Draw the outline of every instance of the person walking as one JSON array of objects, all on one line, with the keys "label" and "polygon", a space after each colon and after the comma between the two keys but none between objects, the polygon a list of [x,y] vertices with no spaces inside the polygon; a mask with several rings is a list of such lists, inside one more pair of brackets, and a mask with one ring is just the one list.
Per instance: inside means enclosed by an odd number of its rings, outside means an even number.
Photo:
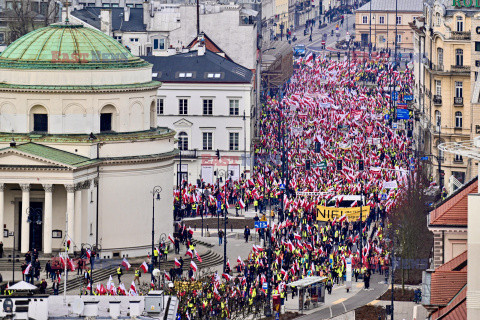
[{"label": "person walking", "polygon": [[365,290],[369,290],[370,284],[370,279],[371,273],[370,275],[370,270],[367,270],[364,276],[364,288]]},{"label": "person walking", "polygon": [[250,230],[248,226],[245,226],[244,233],[245,242],[248,243],[248,241],[250,234]]},{"label": "person walking", "polygon": [[135,270],[134,282],[138,282],[138,285],[140,285],[140,279],[139,279],[141,275],[141,273],[139,269],[137,267]]},{"label": "person walking", "polygon": [[54,295],[58,295],[59,293],[59,285],[58,280],[55,280],[53,283],[52,287],[53,289]]},{"label": "person walking", "polygon": [[219,246],[222,245],[223,240],[224,232],[223,230],[219,230],[218,234],[219,242]]},{"label": "person walking", "polygon": [[119,284],[121,283],[121,277],[123,273],[122,268],[122,267],[123,266],[119,265],[116,271],[117,271],[117,275]]}]

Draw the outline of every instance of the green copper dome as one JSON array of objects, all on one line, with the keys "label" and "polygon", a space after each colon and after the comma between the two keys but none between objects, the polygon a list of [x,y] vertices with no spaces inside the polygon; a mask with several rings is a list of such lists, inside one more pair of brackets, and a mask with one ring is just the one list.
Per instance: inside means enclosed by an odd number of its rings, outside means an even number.
[{"label": "green copper dome", "polygon": [[0,68],[41,69],[109,69],[132,68],[147,66],[149,64],[138,57],[133,56],[128,50],[117,41],[111,37],[95,29],[66,23],[68,24],[55,24],[33,31],[18,39],[9,46],[5,50],[0,56]]}]

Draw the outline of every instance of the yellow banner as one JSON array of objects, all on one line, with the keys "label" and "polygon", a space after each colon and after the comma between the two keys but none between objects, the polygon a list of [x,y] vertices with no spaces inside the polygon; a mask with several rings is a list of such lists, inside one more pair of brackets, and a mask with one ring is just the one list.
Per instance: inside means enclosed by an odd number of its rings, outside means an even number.
[{"label": "yellow banner", "polygon": [[321,206],[317,206],[317,221],[325,221],[332,220],[336,218],[338,219],[344,215],[346,215],[349,221],[355,221],[360,219],[360,213],[362,213],[362,221],[365,221],[369,214],[370,210],[370,206],[357,207],[349,208],[341,208]]}]

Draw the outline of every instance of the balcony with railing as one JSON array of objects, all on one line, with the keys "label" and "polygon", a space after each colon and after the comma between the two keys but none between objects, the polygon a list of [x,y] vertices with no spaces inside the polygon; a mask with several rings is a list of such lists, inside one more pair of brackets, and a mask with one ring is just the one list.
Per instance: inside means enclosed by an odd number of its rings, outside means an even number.
[{"label": "balcony with railing", "polygon": [[469,73],[471,68],[469,65],[451,65],[451,70],[452,72],[465,73]]},{"label": "balcony with railing", "polygon": [[433,101],[434,105],[441,105],[442,103],[442,99],[441,95],[434,95]]},{"label": "balcony with railing", "polygon": [[197,150],[195,149],[193,150],[180,150],[180,151],[176,156],[176,158],[180,159],[180,155],[181,153],[181,157],[187,159],[195,159],[198,157]]},{"label": "balcony with railing", "polygon": [[470,40],[471,38],[471,32],[463,31],[453,31],[452,30],[450,39],[453,40]]},{"label": "balcony with railing", "polygon": [[454,97],[454,105],[458,106],[462,106],[463,104],[463,97]]}]

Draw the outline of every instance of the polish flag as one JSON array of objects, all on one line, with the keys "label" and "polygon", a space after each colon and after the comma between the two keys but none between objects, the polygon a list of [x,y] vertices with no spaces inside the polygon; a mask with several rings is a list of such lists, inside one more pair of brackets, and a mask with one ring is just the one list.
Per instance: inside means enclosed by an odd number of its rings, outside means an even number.
[{"label": "polish flag", "polygon": [[354,201],[351,205],[350,207],[357,207],[358,206],[358,202],[356,201]]},{"label": "polish flag", "polygon": [[119,288],[120,293],[124,295],[126,295],[126,289],[123,283],[120,283]]},{"label": "polish flag", "polygon": [[23,274],[29,274],[30,271],[32,266],[30,265],[32,264],[28,264],[28,265],[23,272]]},{"label": "polish flag", "polygon": [[146,273],[148,272],[148,266],[145,261],[141,264],[140,268],[143,270],[144,273]]},{"label": "polish flag", "polygon": [[343,223],[346,219],[348,222],[347,216],[345,215],[343,215],[339,220],[340,223]]},{"label": "polish flag", "polygon": [[192,260],[190,264],[190,265],[195,273],[197,270],[197,266],[193,260]]},{"label": "polish flag", "polygon": [[122,265],[126,268],[127,272],[131,266],[127,259],[125,258],[123,258],[122,263]]},{"label": "polish flag", "polygon": [[240,208],[243,209],[245,208],[245,204],[241,198],[238,203],[239,203]]},{"label": "polish flag", "polygon": [[107,283],[106,288],[109,292],[111,290],[113,282],[112,276],[110,274],[109,279]]},{"label": "polish flag", "polygon": [[194,232],[193,229],[191,229],[190,225],[188,228],[188,231],[192,236]]},{"label": "polish flag", "polygon": [[89,292],[91,289],[91,282],[89,281],[86,288]]},{"label": "polish flag", "polygon": [[180,267],[181,265],[181,264],[175,257],[175,261],[174,262],[176,267]]},{"label": "polish flag", "polygon": [[169,281],[171,281],[171,279],[168,273],[166,271],[164,274],[165,278]]},{"label": "polish flag", "polygon": [[300,235],[298,233],[294,233],[294,238],[297,240],[301,240],[302,239]]},{"label": "polish flag", "polygon": [[229,264],[229,259],[227,259],[227,265],[229,268],[230,269],[231,269],[230,262]]},{"label": "polish flag", "polygon": [[134,282],[133,280],[130,288],[130,292],[135,292],[133,293],[137,294],[137,290]]},{"label": "polish flag", "polygon": [[90,259],[91,257],[91,250],[89,249],[87,249],[86,254],[87,258]]},{"label": "polish flag", "polygon": [[239,264],[242,264],[243,262],[240,256],[238,256],[237,261]]},{"label": "polish flag", "polygon": [[186,255],[191,256],[189,257],[193,259],[193,253],[189,248],[188,251],[187,250]]},{"label": "polish flag", "polygon": [[75,267],[72,259],[69,259],[68,262],[68,264],[70,271],[75,271]]},{"label": "polish flag", "polygon": [[356,235],[353,240],[353,243],[357,242],[358,238],[359,240],[359,235]]},{"label": "polish flag", "polygon": [[171,244],[175,244],[175,242],[172,236],[171,235],[170,233],[168,237],[168,239],[173,243]]},{"label": "polish flag", "polygon": [[228,281],[232,280],[233,277],[228,274],[224,273],[222,275],[223,279],[224,278]]},{"label": "polish flag", "polygon": [[197,259],[201,264],[202,262],[202,260],[200,256],[196,250],[195,249],[195,254],[197,258]]}]

